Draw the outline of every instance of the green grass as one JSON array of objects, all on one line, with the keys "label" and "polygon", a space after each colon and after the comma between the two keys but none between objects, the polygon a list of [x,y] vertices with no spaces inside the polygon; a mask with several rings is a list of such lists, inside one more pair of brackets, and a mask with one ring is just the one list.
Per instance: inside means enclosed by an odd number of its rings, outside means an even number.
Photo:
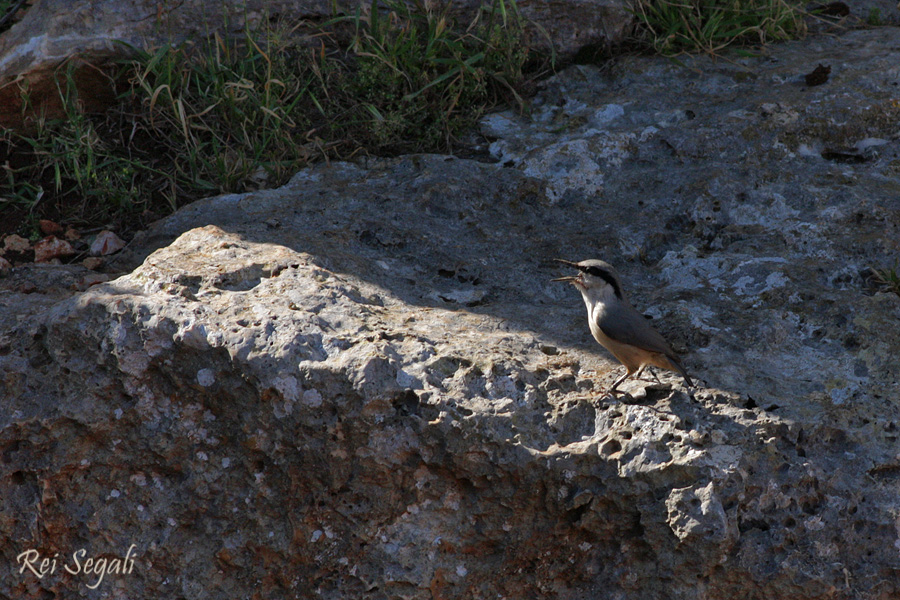
[{"label": "green grass", "polygon": [[880,9],[876,7],[873,7],[869,9],[867,18],[866,23],[871,26],[880,26],[884,25],[884,21],[882,17]]},{"label": "green grass", "polygon": [[895,268],[886,268],[884,269],[873,269],[873,280],[883,291],[892,292],[900,296],[900,276]]},{"label": "green grass", "polygon": [[355,134],[363,136],[364,145],[394,151],[410,151],[423,144],[432,147],[443,147],[458,133],[472,126],[487,108],[505,100],[522,102],[514,86],[523,79],[523,68],[527,59],[526,49],[519,41],[521,34],[520,22],[514,4],[496,3],[494,9],[481,16],[481,20],[464,32],[455,32],[446,11],[434,11],[419,7],[413,10],[398,1],[386,16],[377,10],[359,11],[352,19],[355,29],[354,41],[351,47],[356,59],[346,90],[349,94],[337,102],[355,114],[350,121],[362,124]]},{"label": "green grass", "polygon": [[[65,111],[64,118],[50,120],[39,118],[31,124],[34,131],[27,135],[8,130],[3,131],[1,140],[6,144],[6,159],[2,166],[5,176],[0,184],[0,216],[6,208],[27,207],[28,222],[33,223],[55,198],[66,198],[69,203],[67,211],[92,217],[133,210],[141,201],[142,190],[139,180],[141,175],[152,170],[123,149],[111,133],[108,124],[99,124],[81,110],[73,81],[71,63],[57,81],[57,89]],[[100,204],[99,214],[90,208]],[[22,89],[23,95],[27,97],[27,89]]]},{"label": "green grass", "polygon": [[794,0],[639,0],[634,10],[639,26],[638,39],[657,52],[666,55],[676,55],[683,52],[701,52],[716,53],[733,44],[765,44],[773,41],[801,37],[805,32],[803,3]]},{"label": "green grass", "polygon": [[[13,213],[26,225],[46,216],[68,222],[139,222],[141,213],[157,217],[195,199],[223,192],[239,192],[280,185],[311,160],[351,157],[359,153],[452,152],[458,140],[487,111],[502,103],[524,107],[523,91],[539,74],[523,41],[523,23],[512,0],[494,0],[464,26],[453,21],[447,12],[394,0],[386,0],[336,18],[312,30],[303,23],[272,22],[233,41],[214,36],[197,46],[163,47],[151,52],[137,51],[109,78],[119,102],[103,114],[87,114],[82,107],[71,68],[58,73],[58,92],[66,114],[56,119],[37,118],[27,133],[2,131],[0,151],[0,218]],[[21,89],[27,105],[29,89]]]},{"label": "green grass", "polygon": [[11,27],[17,12],[18,12],[23,8],[28,8],[23,0],[0,0],[0,32],[5,31]]}]

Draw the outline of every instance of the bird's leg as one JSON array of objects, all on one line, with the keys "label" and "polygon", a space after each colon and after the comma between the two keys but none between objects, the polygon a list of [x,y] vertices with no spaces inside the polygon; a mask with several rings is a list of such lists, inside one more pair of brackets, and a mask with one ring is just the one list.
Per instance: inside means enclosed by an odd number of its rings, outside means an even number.
[{"label": "bird's leg", "polygon": [[[639,379],[643,372],[649,368],[649,371],[654,380],[658,383],[662,384],[655,371],[650,365],[643,365],[634,375],[636,379]],[[643,379],[643,381],[651,381],[648,379]]]},{"label": "bird's leg", "polygon": [[617,392],[616,389],[618,386],[630,376],[634,372],[626,367],[626,373],[614,382],[612,386],[608,389],[604,395],[610,395],[615,397]]}]

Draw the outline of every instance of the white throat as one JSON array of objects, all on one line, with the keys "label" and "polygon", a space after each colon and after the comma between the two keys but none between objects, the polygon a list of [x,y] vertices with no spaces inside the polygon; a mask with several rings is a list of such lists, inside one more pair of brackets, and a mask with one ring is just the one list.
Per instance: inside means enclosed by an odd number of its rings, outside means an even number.
[{"label": "white throat", "polygon": [[609,304],[616,300],[614,291],[612,286],[606,285],[587,288],[579,288],[589,313],[597,304]]}]

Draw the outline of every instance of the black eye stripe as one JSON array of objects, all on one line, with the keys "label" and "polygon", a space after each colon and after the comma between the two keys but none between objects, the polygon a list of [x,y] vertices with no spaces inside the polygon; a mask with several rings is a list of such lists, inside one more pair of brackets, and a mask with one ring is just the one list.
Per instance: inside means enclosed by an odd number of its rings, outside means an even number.
[{"label": "black eye stripe", "polygon": [[612,287],[616,296],[620,298],[622,297],[620,288],[615,279],[609,271],[596,266],[585,267],[579,269],[592,276],[597,277],[602,279]]}]

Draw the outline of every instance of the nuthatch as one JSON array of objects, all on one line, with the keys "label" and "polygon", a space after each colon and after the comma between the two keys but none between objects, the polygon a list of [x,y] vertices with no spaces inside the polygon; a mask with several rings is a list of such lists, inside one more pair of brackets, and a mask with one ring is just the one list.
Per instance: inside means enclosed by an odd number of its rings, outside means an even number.
[{"label": "nuthatch", "polygon": [[618,385],[635,373],[639,374],[649,365],[679,372],[689,387],[693,387],[693,383],[675,356],[674,352],[662,336],[648,323],[647,319],[633,308],[624,295],[618,274],[612,266],[602,260],[587,260],[577,263],[556,258],[558,262],[577,268],[581,273],[577,276],[570,276],[553,279],[572,283],[581,293],[588,311],[589,326],[594,338],[617,358],[626,368],[626,373],[613,383],[607,394],[614,394]]}]

